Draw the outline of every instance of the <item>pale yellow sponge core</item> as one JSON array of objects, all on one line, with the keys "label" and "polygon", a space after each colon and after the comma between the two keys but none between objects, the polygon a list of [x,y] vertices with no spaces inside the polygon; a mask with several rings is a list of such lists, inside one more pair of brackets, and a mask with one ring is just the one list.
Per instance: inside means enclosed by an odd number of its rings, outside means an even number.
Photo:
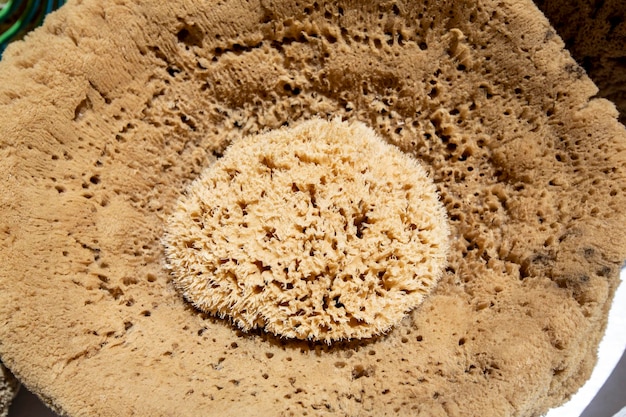
[{"label": "pale yellow sponge core", "polygon": [[167,224],[164,240],[167,258],[175,283],[187,300],[203,311],[222,317],[229,317],[244,331],[259,327],[282,337],[326,341],[370,337],[385,332],[421,303],[435,286],[443,271],[449,246],[449,231],[446,214],[434,184],[417,161],[381,139],[365,124],[315,119],[291,128],[285,128],[239,140],[229,147],[222,158],[206,169],[190,186],[178,203]]}]

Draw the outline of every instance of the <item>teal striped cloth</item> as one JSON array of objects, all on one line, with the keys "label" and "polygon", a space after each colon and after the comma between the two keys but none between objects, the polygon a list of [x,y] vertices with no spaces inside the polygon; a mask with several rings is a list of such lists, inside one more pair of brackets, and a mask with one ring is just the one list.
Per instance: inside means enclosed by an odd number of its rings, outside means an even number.
[{"label": "teal striped cloth", "polygon": [[25,34],[41,24],[45,16],[65,3],[65,0],[28,0],[24,1],[16,0],[7,0],[5,1],[0,1],[0,56],[11,41],[22,38]]}]

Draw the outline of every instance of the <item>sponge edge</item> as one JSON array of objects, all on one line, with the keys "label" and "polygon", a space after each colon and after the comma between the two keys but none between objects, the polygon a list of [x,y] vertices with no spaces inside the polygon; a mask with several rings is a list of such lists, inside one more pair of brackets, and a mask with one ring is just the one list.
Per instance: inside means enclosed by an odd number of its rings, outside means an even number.
[{"label": "sponge edge", "polygon": [[17,381],[9,371],[0,363],[0,417],[8,417],[9,407],[11,402],[17,393],[19,385]]},{"label": "sponge edge", "polygon": [[168,222],[164,242],[169,267],[172,271],[175,283],[186,299],[203,311],[223,317],[228,316],[244,330],[260,327],[283,337],[324,341],[370,337],[385,332],[408,312],[418,306],[435,286],[443,271],[449,246],[447,217],[434,185],[417,161],[382,140],[364,124],[314,119],[292,128],[284,128],[238,141],[229,148],[221,159],[204,171],[181,198]]}]

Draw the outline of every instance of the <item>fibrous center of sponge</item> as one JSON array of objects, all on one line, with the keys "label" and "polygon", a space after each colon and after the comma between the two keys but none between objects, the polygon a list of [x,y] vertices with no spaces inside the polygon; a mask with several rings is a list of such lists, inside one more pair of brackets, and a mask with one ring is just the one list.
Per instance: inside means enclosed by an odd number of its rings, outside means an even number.
[{"label": "fibrous center of sponge", "polygon": [[445,266],[449,232],[445,211],[438,198],[436,187],[417,161],[381,139],[371,129],[360,123],[312,120],[296,126],[241,139],[228,148],[223,157],[206,169],[190,186],[175,208],[168,222],[164,240],[167,258],[175,283],[186,299],[201,310],[222,317],[228,317],[244,330],[259,328],[283,337],[326,341],[371,337],[385,332],[421,303],[437,283]]}]

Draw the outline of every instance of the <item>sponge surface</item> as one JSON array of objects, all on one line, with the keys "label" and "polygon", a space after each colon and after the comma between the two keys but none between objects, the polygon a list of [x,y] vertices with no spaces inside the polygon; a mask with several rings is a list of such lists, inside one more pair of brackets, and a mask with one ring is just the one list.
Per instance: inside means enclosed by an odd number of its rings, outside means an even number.
[{"label": "sponge surface", "polygon": [[[327,415],[536,416],[565,400],[589,375],[626,251],[626,132],[610,102],[594,98],[597,88],[577,65],[540,11],[529,0],[477,1],[173,1],[75,0],[68,3],[25,40],[9,45],[0,64],[0,260],[0,356],[22,382],[67,416]],[[448,215],[451,238],[448,264],[434,292],[384,336],[330,344],[282,339],[260,330],[244,332],[224,320],[194,310],[175,289],[161,241],[181,193],[237,139],[319,117],[337,117],[368,124],[381,138],[417,159],[434,182]]]},{"label": "sponge surface", "polygon": [[423,301],[442,275],[449,245],[447,219],[434,185],[417,161],[386,143],[363,124],[313,120],[289,129],[281,129],[238,141],[230,147],[222,158],[203,172],[179,202],[166,230],[166,252],[175,280],[187,299],[203,311],[230,317],[244,330],[262,326],[277,335],[293,338],[327,341],[368,337],[384,332]]}]

